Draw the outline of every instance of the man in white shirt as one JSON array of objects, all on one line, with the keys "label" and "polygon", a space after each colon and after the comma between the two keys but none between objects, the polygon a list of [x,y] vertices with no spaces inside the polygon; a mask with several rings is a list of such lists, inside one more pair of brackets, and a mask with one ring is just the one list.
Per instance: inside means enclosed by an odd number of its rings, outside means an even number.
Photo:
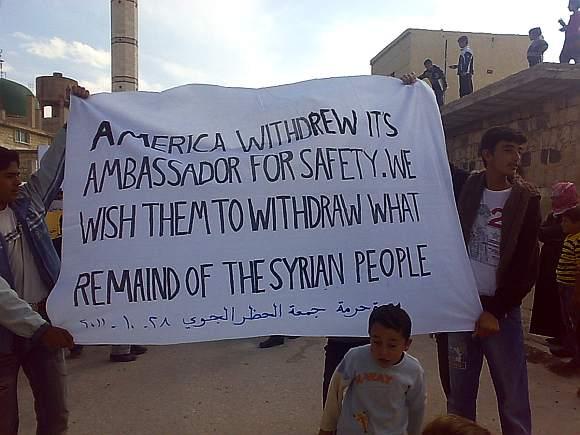
[{"label": "man in white shirt", "polygon": [[517,175],[522,149],[526,142],[525,135],[506,127],[496,127],[488,130],[482,137],[480,151],[486,170],[469,176],[463,187],[458,203],[459,216],[477,286],[484,311],[475,325],[475,332],[457,332],[448,334],[448,364],[450,383],[447,393],[449,413],[475,420],[478,389],[483,360],[487,360],[497,396],[502,433],[512,435],[528,435],[532,433],[527,376],[527,369],[520,309],[522,301],[532,288],[536,279],[538,260],[538,235],[541,218],[539,192]]},{"label": "man in white shirt", "polygon": [[[74,346],[73,338],[66,330],[51,326],[46,311],[46,300],[58,277],[60,262],[49,235],[44,219],[48,208],[58,191],[64,174],[64,156],[66,133],[64,128],[57,134],[51,147],[44,157],[39,170],[31,176],[30,182],[21,185],[18,153],[0,146],[0,389],[0,434],[15,435],[18,431],[18,374],[21,367],[30,382],[34,397],[37,422],[37,435],[57,435],[66,433],[68,424],[68,412],[66,404],[66,372],[62,348]],[[89,93],[83,88],[77,87],[72,89],[75,96],[86,98]]]}]

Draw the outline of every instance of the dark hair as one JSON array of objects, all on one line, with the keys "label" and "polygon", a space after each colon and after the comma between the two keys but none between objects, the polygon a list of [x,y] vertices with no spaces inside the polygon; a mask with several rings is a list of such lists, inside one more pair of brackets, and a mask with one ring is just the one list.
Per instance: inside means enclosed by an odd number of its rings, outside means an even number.
[{"label": "dark hair", "polygon": [[571,220],[572,222],[576,223],[580,222],[580,207],[578,206],[574,208],[569,210],[568,210],[561,215],[562,218],[566,217],[567,218]]},{"label": "dark hair", "polygon": [[16,151],[5,148],[0,146],[0,170],[4,170],[8,168],[12,162],[16,162],[19,167],[20,164],[19,155]]},{"label": "dark hair", "polygon": [[369,336],[372,326],[376,323],[378,323],[384,327],[399,332],[405,339],[409,339],[411,335],[412,322],[407,312],[401,308],[400,304],[396,305],[392,304],[384,305],[374,308],[369,317]]},{"label": "dark hair", "polygon": [[493,153],[498,143],[502,141],[514,142],[519,145],[521,145],[527,142],[526,136],[520,132],[508,127],[493,127],[485,132],[481,140],[479,151],[481,157],[483,157],[483,151],[487,150]]},{"label": "dark hair", "polygon": [[535,39],[536,38],[540,37],[542,34],[541,28],[540,27],[536,27],[529,30],[529,36]]},{"label": "dark hair", "polygon": [[431,59],[427,58],[429,59],[425,59],[424,64],[425,66],[427,63],[431,63],[432,64],[433,63]]},{"label": "dark hair", "polygon": [[458,42],[463,42],[468,43],[469,41],[467,36],[463,35],[458,38]]}]

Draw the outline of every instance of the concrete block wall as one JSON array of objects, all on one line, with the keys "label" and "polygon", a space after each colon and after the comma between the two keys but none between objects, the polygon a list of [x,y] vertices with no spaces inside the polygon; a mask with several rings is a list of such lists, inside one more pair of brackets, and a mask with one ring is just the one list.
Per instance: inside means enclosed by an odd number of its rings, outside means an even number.
[{"label": "concrete block wall", "polygon": [[525,178],[540,188],[543,195],[543,208],[546,213],[549,208],[549,194],[551,186],[557,181],[568,181],[580,183],[580,91],[568,94],[562,94],[492,117],[473,123],[464,132],[457,134],[447,134],[447,147],[450,160],[459,167],[469,170],[479,170],[484,168],[478,153],[479,143],[484,132],[490,127],[502,125],[520,130],[529,138],[522,160],[522,167]]}]

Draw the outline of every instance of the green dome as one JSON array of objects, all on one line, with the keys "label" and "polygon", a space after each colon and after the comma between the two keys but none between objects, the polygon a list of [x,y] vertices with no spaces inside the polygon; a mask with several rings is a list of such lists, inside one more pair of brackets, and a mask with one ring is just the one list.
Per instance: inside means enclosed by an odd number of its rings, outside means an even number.
[{"label": "green dome", "polygon": [[27,114],[27,102],[28,96],[34,96],[34,94],[26,87],[18,83],[2,78],[0,81],[0,107],[5,110],[8,115],[25,117]]}]

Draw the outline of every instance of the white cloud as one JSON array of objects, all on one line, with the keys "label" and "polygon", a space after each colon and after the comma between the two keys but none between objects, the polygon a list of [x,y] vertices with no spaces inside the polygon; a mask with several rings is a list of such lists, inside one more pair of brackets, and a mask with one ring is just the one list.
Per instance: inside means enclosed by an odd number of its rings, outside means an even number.
[{"label": "white cloud", "polygon": [[58,37],[54,37],[47,40],[39,39],[29,39],[22,45],[28,53],[41,57],[52,59],[64,59],[72,61],[76,63],[86,64],[96,68],[102,69],[107,68],[110,64],[110,52],[94,48],[87,44],[77,41],[68,42]]},{"label": "white cloud", "polygon": [[164,28],[164,37],[172,41],[170,53],[175,54],[179,59],[170,59],[168,55],[163,56],[171,62],[158,64],[162,71],[183,83],[204,82],[234,86],[262,86],[266,82],[272,82],[272,78],[276,76],[272,61],[276,54],[270,48],[273,38],[279,37],[272,18],[266,11],[265,3],[260,0],[231,1],[215,0],[209,2],[201,0],[182,1],[178,0],[169,0],[162,2],[141,2],[140,7],[142,20],[141,31],[149,27]]},{"label": "white cloud", "polygon": [[185,66],[181,64],[173,62],[162,60],[164,59],[156,59],[162,71],[174,78],[178,80],[183,81],[186,83],[196,82],[202,80],[205,76],[203,72],[199,70]]},{"label": "white cloud", "polygon": [[144,79],[139,79],[139,90],[142,91],[158,92],[162,91],[166,89],[166,87],[161,84],[157,82],[150,82]]},{"label": "white cloud", "polygon": [[367,16],[347,19],[343,18],[330,22],[312,38],[312,50],[310,54],[312,65],[311,70],[317,71],[317,77],[327,77],[345,75],[365,75],[371,73],[370,60],[407,28],[412,27],[422,27],[429,22],[422,17],[392,17],[386,26],[384,17],[380,16],[373,17]]},{"label": "white cloud", "polygon": [[[102,74],[97,76],[92,79],[84,80],[79,79],[79,84],[89,90],[93,94],[105,92],[111,92],[111,77],[108,75]],[[145,91],[158,92],[167,88],[160,83],[156,82],[151,82],[144,79],[139,79],[139,91]]]},{"label": "white cloud", "polygon": [[19,39],[26,40],[30,41],[34,39],[34,37],[30,35],[26,34],[22,32],[17,31],[12,33],[12,36]]},{"label": "white cloud", "polygon": [[111,77],[107,75],[100,75],[91,80],[78,79],[79,85],[84,87],[90,91],[92,95],[93,94],[104,92],[110,92],[111,88]]}]

